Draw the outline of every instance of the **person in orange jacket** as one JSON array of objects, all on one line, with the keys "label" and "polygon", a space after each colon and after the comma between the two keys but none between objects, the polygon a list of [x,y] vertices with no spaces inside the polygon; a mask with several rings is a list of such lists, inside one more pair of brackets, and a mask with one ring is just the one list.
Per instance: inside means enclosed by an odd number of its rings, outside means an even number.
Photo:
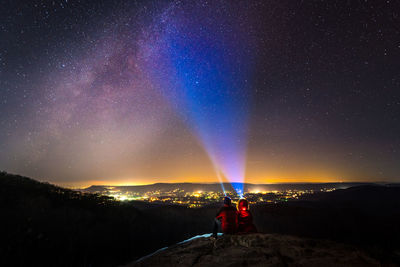
[{"label": "person in orange jacket", "polygon": [[214,228],[213,233],[213,237],[217,238],[217,234],[219,226],[221,226],[222,232],[225,234],[235,234],[237,231],[237,226],[238,214],[237,210],[233,205],[232,207],[232,202],[230,198],[227,196],[225,196],[224,201],[224,205],[218,212],[215,218]]},{"label": "person in orange jacket", "polygon": [[237,218],[238,224],[238,233],[256,233],[257,229],[253,223],[253,218],[251,213],[249,210],[249,205],[247,200],[245,199],[240,199],[238,203],[238,220]]}]

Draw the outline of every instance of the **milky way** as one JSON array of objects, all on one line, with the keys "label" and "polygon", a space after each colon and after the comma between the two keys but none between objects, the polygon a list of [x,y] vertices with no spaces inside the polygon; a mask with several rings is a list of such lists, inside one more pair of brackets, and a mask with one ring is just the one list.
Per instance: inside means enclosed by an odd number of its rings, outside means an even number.
[{"label": "milky way", "polygon": [[397,181],[399,177],[400,123],[400,65],[399,2],[383,2],[343,3],[339,1],[317,2],[267,1],[111,1],[69,1],[29,1],[18,3],[9,2],[2,7],[0,26],[0,169],[66,185],[77,185],[93,183],[150,183],[160,181],[218,181],[218,173],[230,181],[266,182],[331,181]]}]

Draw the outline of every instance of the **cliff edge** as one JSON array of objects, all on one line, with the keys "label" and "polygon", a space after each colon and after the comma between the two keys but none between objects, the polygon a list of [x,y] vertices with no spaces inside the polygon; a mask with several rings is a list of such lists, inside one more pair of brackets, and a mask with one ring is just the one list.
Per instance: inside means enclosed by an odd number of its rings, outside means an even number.
[{"label": "cliff edge", "polygon": [[126,266],[161,266],[165,267],[170,266],[228,266],[232,267],[237,266],[346,266],[380,266],[379,262],[354,247],[324,240],[307,239],[285,235],[271,234],[251,234],[247,235],[227,235],[221,236],[217,239],[213,239],[208,235],[198,236],[182,242],[170,247],[159,250],[154,253]]}]

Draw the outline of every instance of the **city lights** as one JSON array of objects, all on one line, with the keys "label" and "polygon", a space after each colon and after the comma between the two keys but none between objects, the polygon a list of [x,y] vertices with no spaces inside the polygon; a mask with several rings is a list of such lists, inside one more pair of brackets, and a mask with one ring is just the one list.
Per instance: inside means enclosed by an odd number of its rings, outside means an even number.
[{"label": "city lights", "polygon": [[158,190],[142,192],[138,192],[133,189],[127,189],[123,187],[116,186],[112,187],[102,187],[96,191],[91,192],[112,197],[116,200],[121,201],[140,201],[157,204],[170,204],[184,206],[191,208],[196,208],[215,203],[220,203],[225,195],[230,196],[235,204],[240,198],[246,198],[250,204],[270,203],[271,204],[282,202],[297,200],[309,195],[322,192],[330,192],[336,190],[336,188],[322,188],[318,190],[308,189],[266,190],[258,188],[251,188],[243,193],[237,191],[234,187],[233,191],[208,191],[198,190],[188,191],[178,188],[170,190]]}]

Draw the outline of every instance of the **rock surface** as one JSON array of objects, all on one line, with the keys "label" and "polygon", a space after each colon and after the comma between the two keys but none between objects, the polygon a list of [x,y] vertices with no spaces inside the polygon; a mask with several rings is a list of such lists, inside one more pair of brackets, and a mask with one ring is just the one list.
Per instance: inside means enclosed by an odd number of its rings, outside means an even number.
[{"label": "rock surface", "polygon": [[324,240],[307,239],[290,236],[271,234],[251,234],[247,235],[225,235],[220,237],[216,240],[206,235],[195,238],[182,242],[171,247],[160,250],[154,253],[126,266],[232,266],[325,266],[381,266],[378,262],[361,251],[353,247]]}]

